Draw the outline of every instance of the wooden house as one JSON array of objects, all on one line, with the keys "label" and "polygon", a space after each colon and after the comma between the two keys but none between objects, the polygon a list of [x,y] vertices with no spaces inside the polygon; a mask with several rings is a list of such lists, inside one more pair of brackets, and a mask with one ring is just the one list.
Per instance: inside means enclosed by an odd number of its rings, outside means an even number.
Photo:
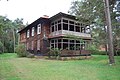
[{"label": "wooden house", "polygon": [[[90,29],[88,24],[81,22],[78,21],[75,16],[74,16],[60,12],[60,13],[57,14],[49,18],[47,17],[41,17],[23,29],[19,31],[20,37],[20,43],[24,43],[26,46],[26,50],[32,53],[36,54],[47,55],[49,48],[57,48],[62,49],[62,54],[63,56],[70,55],[90,55],[90,52],[86,48],[90,46],[91,38]],[[75,38],[76,36],[77,38],[77,39]]]}]

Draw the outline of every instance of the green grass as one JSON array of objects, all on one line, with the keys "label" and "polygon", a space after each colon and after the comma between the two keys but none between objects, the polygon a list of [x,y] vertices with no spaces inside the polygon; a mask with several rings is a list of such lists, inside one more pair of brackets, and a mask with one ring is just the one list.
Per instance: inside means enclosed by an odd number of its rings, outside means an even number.
[{"label": "green grass", "polygon": [[83,60],[78,60],[62,61],[50,60],[38,59],[32,58],[34,59],[28,58],[18,58],[16,54],[0,54],[0,80],[120,80],[120,55],[119,57],[115,57],[116,61],[116,64],[112,66],[109,66],[108,63],[108,58],[107,56],[97,55],[92,56],[92,58],[91,59]]}]

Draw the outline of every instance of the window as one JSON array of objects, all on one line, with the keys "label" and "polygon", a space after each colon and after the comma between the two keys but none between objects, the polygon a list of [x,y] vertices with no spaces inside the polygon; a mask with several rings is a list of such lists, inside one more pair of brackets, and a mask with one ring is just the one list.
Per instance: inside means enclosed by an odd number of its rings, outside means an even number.
[{"label": "window", "polygon": [[68,23],[68,20],[63,19],[63,21],[64,23]]},{"label": "window", "polygon": [[40,40],[37,40],[37,50],[40,50]]},{"label": "window", "polygon": [[69,21],[70,24],[74,24],[74,21]]},{"label": "window", "polygon": [[68,40],[69,39],[63,39],[63,49],[69,49],[68,44],[69,46]]},{"label": "window", "polygon": [[61,30],[61,24],[58,24],[58,30]]},{"label": "window", "polygon": [[80,32],[80,27],[79,26],[75,26],[76,28],[76,32]]},{"label": "window", "polygon": [[61,20],[58,20],[58,23],[61,23]]},{"label": "window", "polygon": [[57,31],[57,25],[55,25],[55,31]]},{"label": "window", "polygon": [[[50,27],[51,31],[50,29],[51,32],[57,31],[62,29],[62,20],[60,19],[61,20],[57,20],[51,23],[51,29]],[[68,24],[68,23],[67,22],[67,24]]]},{"label": "window", "polygon": [[52,26],[52,32],[54,32],[54,26]]},{"label": "window", "polygon": [[74,40],[70,40],[70,50],[74,50],[75,48],[75,41]]},{"label": "window", "polygon": [[50,43],[52,49],[53,47],[54,49],[54,40],[52,40],[50,41],[51,45]]},{"label": "window", "polygon": [[69,31],[74,31],[74,25],[69,25]]},{"label": "window", "polygon": [[31,50],[33,50],[34,46],[34,41],[32,41],[31,46]]},{"label": "window", "polygon": [[63,30],[68,30],[68,24],[63,23]]},{"label": "window", "polygon": [[61,49],[62,48],[61,45],[62,40],[60,39],[58,39],[58,48]]},{"label": "window", "polygon": [[37,34],[41,34],[41,24],[38,24],[37,29]]},{"label": "window", "polygon": [[85,43],[86,45],[85,41],[82,41],[81,44],[81,50],[85,50]]},{"label": "window", "polygon": [[34,36],[34,27],[32,27],[32,36]]},{"label": "window", "polygon": [[27,30],[27,38],[29,38],[30,32],[31,31]]},{"label": "window", "polygon": [[81,32],[84,33],[85,33],[85,28],[83,27],[81,27]]}]

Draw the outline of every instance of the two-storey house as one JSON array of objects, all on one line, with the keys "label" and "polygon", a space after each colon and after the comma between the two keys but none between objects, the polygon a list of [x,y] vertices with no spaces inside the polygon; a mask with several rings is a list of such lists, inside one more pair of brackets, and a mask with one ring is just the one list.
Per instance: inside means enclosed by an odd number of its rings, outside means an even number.
[{"label": "two-storey house", "polygon": [[[20,35],[20,43],[24,43],[26,46],[26,50],[32,53],[44,55],[47,55],[47,53],[49,50],[49,48],[57,48],[62,49],[62,55],[80,55],[78,54],[86,55],[90,55],[90,52],[86,50],[89,46],[91,42],[91,38],[89,25],[84,22],[79,22],[76,18],[75,16],[69,15],[61,12],[49,18],[47,17],[41,17],[23,29],[19,31]],[[76,38],[77,36],[77,40]]]}]

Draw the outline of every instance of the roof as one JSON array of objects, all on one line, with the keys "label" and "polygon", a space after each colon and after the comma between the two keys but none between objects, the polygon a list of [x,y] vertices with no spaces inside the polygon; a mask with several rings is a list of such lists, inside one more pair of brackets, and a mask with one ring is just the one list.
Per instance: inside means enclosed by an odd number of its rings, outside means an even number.
[{"label": "roof", "polygon": [[50,20],[52,20],[56,19],[60,17],[63,17],[72,19],[76,20],[77,18],[75,16],[68,14],[60,12],[59,13],[51,17]]},{"label": "roof", "polygon": [[39,18],[24,28],[19,31],[18,33],[20,33],[25,30],[29,29],[29,28],[37,25],[38,24],[40,23],[38,22],[43,22],[49,20],[48,18],[41,17]]}]

